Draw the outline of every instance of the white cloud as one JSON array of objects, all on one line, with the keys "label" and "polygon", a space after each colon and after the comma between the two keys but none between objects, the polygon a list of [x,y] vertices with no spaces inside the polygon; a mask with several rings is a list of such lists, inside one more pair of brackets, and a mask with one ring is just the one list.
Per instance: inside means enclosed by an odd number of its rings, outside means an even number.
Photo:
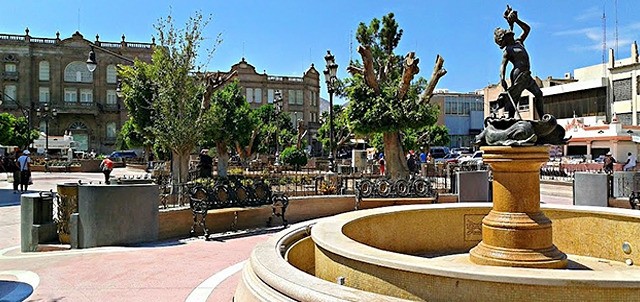
[{"label": "white cloud", "polygon": [[598,6],[593,6],[581,12],[581,13],[574,17],[574,20],[577,21],[582,22],[596,19],[600,19],[602,16],[602,8],[596,7]]}]

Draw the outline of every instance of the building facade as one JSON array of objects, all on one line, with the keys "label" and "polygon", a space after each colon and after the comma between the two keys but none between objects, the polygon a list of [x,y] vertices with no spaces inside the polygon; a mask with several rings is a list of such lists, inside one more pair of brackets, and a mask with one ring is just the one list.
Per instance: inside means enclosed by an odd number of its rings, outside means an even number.
[{"label": "building facade", "polygon": [[459,147],[472,147],[476,135],[482,131],[484,118],[484,98],[482,94],[478,93],[454,93],[443,91],[437,91],[432,95],[431,102],[440,106],[440,112],[438,124],[444,125],[448,128],[450,139],[450,148]]},{"label": "building facade", "polygon": [[[565,129],[570,140],[563,148],[563,155],[584,155],[588,158],[595,158],[611,151],[616,158],[625,158],[628,151],[638,155],[637,142],[640,142],[639,128],[640,120],[640,62],[637,43],[633,41],[629,58],[616,60],[613,49],[609,50],[608,62],[576,69],[571,73],[566,73],[563,79],[548,78],[544,80],[536,79],[544,95],[544,112],[554,115]],[[520,98],[519,110],[524,119],[533,119],[533,96],[526,90]],[[485,116],[491,115],[490,104],[503,89],[497,85],[492,85],[485,88]]]},{"label": "building facade", "polygon": [[[56,38],[45,38],[31,37],[27,28],[24,35],[0,34],[0,96],[3,100],[0,111],[28,117],[31,125],[44,133],[48,130],[49,136],[71,135],[77,143],[77,151],[94,151],[98,153],[108,153],[114,150],[117,135],[127,118],[126,110],[116,93],[117,83],[116,64],[131,64],[108,53],[110,51],[126,58],[135,59],[150,62],[155,43],[126,42],[124,34],[120,42],[101,42],[97,34],[93,42],[86,39],[78,32],[65,39],[60,39],[60,34],[56,33]],[[91,45],[94,45],[98,65],[94,73],[88,70],[86,62]],[[49,110],[48,119],[43,118],[45,105]],[[50,148],[50,153],[54,154],[58,151]]]},{"label": "building facade", "polygon": [[304,127],[307,131],[306,140],[307,146],[311,146],[312,153],[317,153],[322,147],[317,138],[317,132],[320,126],[320,104],[321,102],[319,94],[320,90],[319,73],[315,68],[313,64],[303,73],[301,77],[291,76],[268,75],[266,72],[258,73],[254,67],[242,58],[241,61],[233,65],[230,70],[222,73],[226,75],[234,74],[234,78],[238,80],[239,84],[242,88],[247,101],[254,109],[267,104],[273,104],[276,97],[276,91],[280,92],[282,99],[281,107],[283,112],[290,113],[292,125],[297,125],[297,121],[302,121]]}]

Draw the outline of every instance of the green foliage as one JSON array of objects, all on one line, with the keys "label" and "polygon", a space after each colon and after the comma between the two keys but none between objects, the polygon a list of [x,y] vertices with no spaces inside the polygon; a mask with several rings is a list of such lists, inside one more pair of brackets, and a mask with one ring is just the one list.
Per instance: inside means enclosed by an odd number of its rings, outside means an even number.
[{"label": "green foliage", "polygon": [[[153,134],[153,123],[152,116],[153,102],[156,96],[156,85],[154,81],[158,66],[151,64],[146,64],[140,61],[136,60],[133,66],[119,66],[118,72],[119,76],[122,80],[122,91],[124,104],[127,109],[130,118],[128,128],[126,132],[122,132],[124,140],[128,144],[132,143],[137,146],[150,145],[155,141]],[[127,137],[132,133],[135,137]],[[131,139],[135,140],[135,142],[129,141]]]},{"label": "green foliage", "polygon": [[258,133],[254,148],[255,146],[259,152],[267,153],[275,150],[276,145],[275,141],[277,137],[279,146],[287,146],[292,144],[295,136],[295,130],[290,121],[290,114],[287,112],[277,112],[273,104],[267,104],[253,110],[251,114],[255,116],[257,123],[256,129]]},{"label": "green foliage", "polygon": [[[428,82],[421,78],[412,82],[407,93],[402,99],[398,99],[398,92],[402,82],[403,61],[401,56],[394,54],[394,50],[398,45],[403,33],[395,19],[393,13],[389,13],[380,20],[374,18],[368,26],[360,22],[356,35],[357,40],[363,45],[370,49],[373,57],[373,62],[380,89],[379,94],[366,84],[364,76],[359,73],[345,80],[346,86],[343,90],[349,99],[348,118],[353,131],[359,134],[368,134],[400,131],[405,134],[406,141],[402,144],[409,145],[415,145],[415,132],[435,124],[437,120],[438,109],[435,105],[419,102],[419,97]],[[355,66],[362,66],[356,62]]]},{"label": "green foliage", "polygon": [[[340,148],[342,144],[346,143],[351,137],[351,131],[349,125],[349,117],[345,108],[345,107],[338,105],[333,105],[334,121],[334,140],[336,151]],[[325,150],[330,150],[330,128],[329,113],[324,111],[321,117],[322,124],[318,131],[318,136]]]},{"label": "green foliage", "polygon": [[448,132],[448,128],[445,127],[447,126],[441,125],[433,125],[428,128],[429,134],[429,141],[430,145],[435,146],[448,146],[450,143],[450,137]]},{"label": "green foliage", "polygon": [[39,132],[34,129],[30,129],[28,121],[25,117],[16,117],[9,113],[0,113],[0,145],[11,146],[17,146],[21,148],[24,148],[30,144],[39,137]]},{"label": "green foliage", "polygon": [[286,148],[280,153],[280,157],[283,162],[290,165],[297,167],[303,166],[307,164],[307,156],[303,149],[297,149],[294,145]]},{"label": "green foliage", "polygon": [[[131,149],[136,147],[140,147],[144,145],[146,140],[143,134],[136,129],[136,124],[133,119],[131,116],[123,125],[120,132],[118,136],[118,140],[115,144],[120,145],[119,149]],[[122,143],[119,142],[122,141]]]},{"label": "green foliage", "polygon": [[251,114],[251,109],[245,98],[242,94],[241,88],[236,80],[223,88],[214,92],[211,98],[211,106],[203,115],[202,120],[202,124],[204,135],[199,143],[204,146],[212,146],[218,143],[225,143],[230,146],[239,141],[243,146],[249,141],[251,134],[258,120],[255,115]]}]

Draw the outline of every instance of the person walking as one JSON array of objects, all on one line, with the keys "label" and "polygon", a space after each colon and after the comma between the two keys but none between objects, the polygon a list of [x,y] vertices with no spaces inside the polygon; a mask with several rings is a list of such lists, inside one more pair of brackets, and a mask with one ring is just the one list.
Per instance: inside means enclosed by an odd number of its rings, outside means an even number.
[{"label": "person walking", "polygon": [[30,151],[24,150],[22,154],[18,159],[18,165],[20,173],[20,177],[19,181],[21,194],[26,192],[31,181],[30,163],[31,163],[30,155]]},{"label": "person walking", "polygon": [[3,165],[7,173],[11,173],[12,175],[13,183],[12,181],[13,186],[14,194],[17,194],[19,189],[20,181],[20,171],[19,166],[17,160],[16,162],[15,154],[11,154],[7,156],[4,159]]},{"label": "person walking", "polygon": [[110,184],[110,173],[112,172],[114,163],[113,162],[110,158],[110,157],[106,156],[103,160],[100,165],[100,168],[105,178],[105,184]]},{"label": "person walking", "polygon": [[603,163],[603,171],[608,174],[611,174],[613,171],[614,163],[615,165],[616,161],[611,152],[607,152],[609,153],[606,153]]},{"label": "person walking", "polygon": [[380,175],[383,176],[385,175],[385,162],[384,155],[382,152],[379,157],[379,163],[380,171]]},{"label": "person walking", "polygon": [[635,156],[630,152],[628,152],[628,156],[624,166],[624,171],[633,171],[635,168],[637,161],[636,156]]}]

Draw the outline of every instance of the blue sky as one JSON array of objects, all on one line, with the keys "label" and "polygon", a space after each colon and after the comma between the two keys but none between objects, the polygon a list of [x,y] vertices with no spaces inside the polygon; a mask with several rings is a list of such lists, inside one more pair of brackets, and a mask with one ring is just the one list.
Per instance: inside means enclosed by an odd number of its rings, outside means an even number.
[{"label": "blue sky", "polygon": [[[99,33],[101,41],[118,41],[123,33],[129,41],[149,42],[156,33],[152,26],[160,18],[171,14],[182,25],[197,9],[213,17],[205,32],[206,40],[202,48],[211,47],[218,33],[222,35],[222,41],[208,65],[208,70],[226,70],[243,57],[257,69],[274,75],[299,76],[313,63],[320,72],[323,68],[326,50],[331,49],[339,66],[339,77],[349,76],[345,69],[351,57],[359,58],[356,51],[357,43],[352,37],[358,24],[394,12],[404,34],[397,53],[415,51],[420,60],[421,76],[429,77],[437,53],[443,55],[448,73],[440,82],[438,87],[460,92],[472,91],[498,81],[501,52],[493,41],[493,30],[497,27],[507,27],[502,14],[508,2],[518,11],[520,18],[532,26],[532,31],[526,43],[532,62],[532,72],[542,78],[549,76],[560,77],[576,68],[600,63],[602,59],[602,10],[607,14],[607,47],[615,49],[616,15],[617,19],[619,59],[629,57],[631,41],[640,40],[640,10],[636,0],[617,0],[617,11],[614,0],[584,0],[578,1],[524,0],[507,2],[479,0],[457,1],[339,1],[335,0],[315,1],[252,1],[184,0],[128,1],[30,0],[16,1],[0,0],[0,32],[22,34],[27,26],[32,37],[54,37],[57,30],[64,39],[78,30],[90,41]],[[328,98],[323,85],[321,97]]]}]

